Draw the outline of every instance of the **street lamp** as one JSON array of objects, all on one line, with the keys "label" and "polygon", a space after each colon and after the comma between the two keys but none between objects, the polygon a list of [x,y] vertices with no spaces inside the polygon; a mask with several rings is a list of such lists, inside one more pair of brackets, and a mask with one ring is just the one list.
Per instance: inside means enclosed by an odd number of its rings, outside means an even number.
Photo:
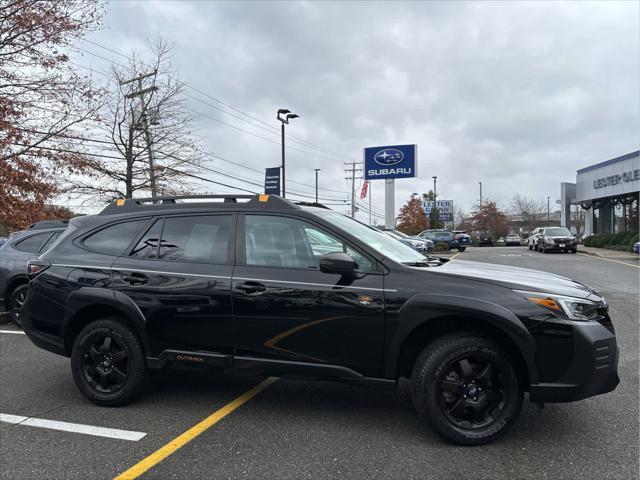
[{"label": "street lamp", "polygon": [[433,192],[433,196],[434,202],[437,198],[436,191],[436,188],[437,176],[433,176],[434,183]]},{"label": "street lamp", "polygon": [[286,198],[285,179],[285,124],[289,124],[289,120],[300,117],[296,114],[287,109],[279,109],[277,112],[277,119],[282,123],[281,130],[282,159],[282,197]]},{"label": "street lamp", "polygon": [[315,203],[318,204],[318,172],[322,169],[316,168],[315,171]]},{"label": "street lamp", "polygon": [[551,223],[550,222],[550,196],[547,196],[547,224]]}]

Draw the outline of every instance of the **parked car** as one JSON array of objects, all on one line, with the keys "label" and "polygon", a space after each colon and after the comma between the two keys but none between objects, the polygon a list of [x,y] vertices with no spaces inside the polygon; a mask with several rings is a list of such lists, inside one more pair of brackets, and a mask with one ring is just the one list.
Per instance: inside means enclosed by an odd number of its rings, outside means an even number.
[{"label": "parked car", "polygon": [[568,229],[564,227],[546,227],[539,233],[538,248],[538,252],[546,253],[553,250],[576,253],[578,242]]},{"label": "parked car", "polygon": [[7,237],[0,237],[0,247],[6,243],[7,239]]},{"label": "parked car", "polygon": [[67,227],[67,221],[41,221],[33,224],[23,231],[15,232],[0,249],[0,304],[9,314],[9,319],[21,327],[20,314],[28,290],[27,264],[30,259],[35,258],[49,247]]},{"label": "parked car", "polygon": [[529,250],[533,250],[537,251],[538,249],[538,244],[539,236],[541,231],[544,230],[544,227],[537,227],[531,231],[528,237],[527,242]]},{"label": "parked car", "polygon": [[384,230],[384,232],[393,238],[415,250],[421,253],[427,253],[433,249],[433,242],[427,239],[415,238],[409,238],[411,237],[401,235],[400,232],[393,230]]},{"label": "parked car", "polygon": [[485,232],[480,232],[477,237],[478,239],[478,245],[481,246],[493,246],[494,244],[493,238],[489,233]]},{"label": "parked car", "polygon": [[499,237],[499,238],[496,242],[496,246],[505,246],[506,242],[505,241],[505,237]]},{"label": "parked car", "polygon": [[459,251],[464,251],[467,247],[471,245],[471,237],[465,232],[467,231],[455,231],[453,232],[452,232],[455,240],[457,240],[459,246],[458,247]]},{"label": "parked car", "polygon": [[520,236],[517,234],[508,234],[505,238],[505,245],[508,246],[512,246],[516,245],[517,246],[521,246],[522,242]]},{"label": "parked car", "polygon": [[441,243],[447,243],[447,250],[457,249],[462,252],[467,247],[460,246],[458,241],[451,232],[438,230],[425,230],[419,234],[419,237],[428,239],[434,242],[434,244]]},{"label": "parked car", "polygon": [[640,253],[640,242],[636,242],[633,246],[633,252],[636,253]]},{"label": "parked car", "polygon": [[[448,441],[468,445],[486,444],[505,434],[519,417],[525,390],[531,402],[569,402],[612,391],[618,385],[618,347],[607,303],[599,293],[574,280],[548,273],[493,264],[429,259],[378,230],[329,209],[298,205],[274,195],[230,196],[185,204],[174,198],[118,200],[97,215],[74,218],[54,246],[29,264],[30,286],[22,317],[26,334],[37,346],[71,358],[71,373],[81,393],[97,405],[115,406],[127,403],[140,394],[150,371],[169,364],[247,374],[334,379],[352,384],[393,388],[401,377],[410,378],[412,402],[422,420]],[[309,239],[309,232],[320,232],[316,239],[326,238],[326,248],[319,249]]]}]

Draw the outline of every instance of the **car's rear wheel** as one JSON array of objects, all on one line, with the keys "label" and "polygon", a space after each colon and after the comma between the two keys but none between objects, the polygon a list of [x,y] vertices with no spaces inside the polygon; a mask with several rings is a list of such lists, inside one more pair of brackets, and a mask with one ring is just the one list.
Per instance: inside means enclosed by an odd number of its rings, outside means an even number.
[{"label": "car's rear wheel", "polygon": [[510,359],[492,340],[473,333],[457,333],[438,338],[424,349],[415,363],[412,375],[412,400],[421,419],[426,422],[440,435],[451,442],[462,445],[476,445],[488,443],[505,434],[517,420],[521,409],[523,397],[523,387]]},{"label": "car's rear wheel", "polygon": [[460,247],[458,248],[459,252],[464,252],[466,248],[467,247]]},{"label": "car's rear wheel", "polygon": [[530,243],[528,246],[529,251],[530,251],[534,248],[533,247]]},{"label": "car's rear wheel", "polygon": [[140,393],[146,383],[147,372],[143,349],[134,332],[116,317],[109,317],[92,322],[81,331],[74,342],[71,355],[71,366],[75,383],[83,395],[96,404],[106,406],[118,406],[128,403]]},{"label": "car's rear wheel", "polygon": [[28,290],[28,284],[23,284],[15,288],[11,294],[9,298],[8,306],[9,312],[9,317],[11,321],[19,327],[22,328],[21,316],[21,312],[25,302],[27,296]]}]

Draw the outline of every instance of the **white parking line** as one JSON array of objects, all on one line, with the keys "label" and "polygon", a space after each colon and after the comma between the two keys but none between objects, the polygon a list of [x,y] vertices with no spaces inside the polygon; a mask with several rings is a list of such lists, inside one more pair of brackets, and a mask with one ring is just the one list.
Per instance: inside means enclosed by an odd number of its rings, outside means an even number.
[{"label": "white parking line", "polygon": [[4,333],[9,334],[23,334],[24,336],[25,332],[24,331],[10,330],[0,330],[0,334]]},{"label": "white parking line", "polygon": [[147,435],[143,432],[123,430],[80,424],[50,420],[28,417],[0,413],[0,422],[3,422],[18,425],[23,425],[41,428],[78,433],[109,438],[133,441],[138,441]]}]

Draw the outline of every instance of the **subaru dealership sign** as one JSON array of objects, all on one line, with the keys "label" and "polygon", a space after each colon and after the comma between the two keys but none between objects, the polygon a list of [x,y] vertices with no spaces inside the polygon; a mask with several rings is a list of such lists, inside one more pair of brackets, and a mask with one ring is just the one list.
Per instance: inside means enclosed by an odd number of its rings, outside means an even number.
[{"label": "subaru dealership sign", "polygon": [[364,149],[364,175],[366,180],[406,178],[416,177],[417,158],[417,150],[416,145],[397,145],[393,146],[368,147]]},{"label": "subaru dealership sign", "polygon": [[431,213],[432,208],[437,208],[439,212],[439,217],[440,221],[447,222],[453,222],[453,200],[438,200],[436,201],[424,201],[424,210],[427,216]]}]

